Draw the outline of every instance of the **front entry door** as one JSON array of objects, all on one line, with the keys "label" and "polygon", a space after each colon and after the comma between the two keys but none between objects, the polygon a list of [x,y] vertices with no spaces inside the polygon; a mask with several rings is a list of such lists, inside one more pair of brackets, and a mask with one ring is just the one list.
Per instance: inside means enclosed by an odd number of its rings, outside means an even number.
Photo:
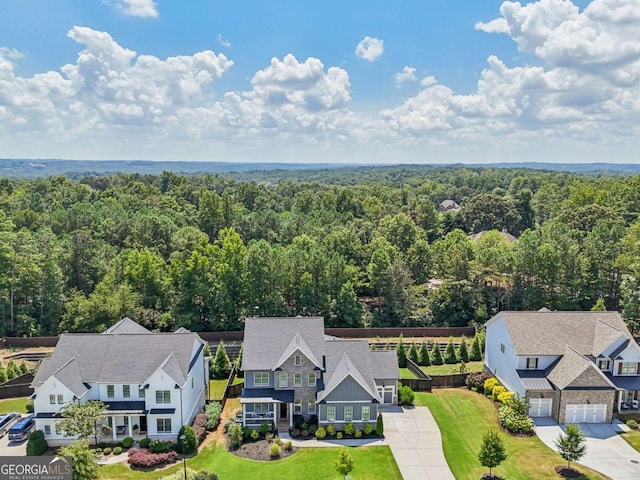
[{"label": "front entry door", "polygon": [[146,432],[147,430],[147,417],[145,416],[140,416],[140,425],[139,427],[141,432]]},{"label": "front entry door", "polygon": [[287,403],[280,403],[280,414],[279,416],[281,420],[285,420],[288,419],[287,410]]}]

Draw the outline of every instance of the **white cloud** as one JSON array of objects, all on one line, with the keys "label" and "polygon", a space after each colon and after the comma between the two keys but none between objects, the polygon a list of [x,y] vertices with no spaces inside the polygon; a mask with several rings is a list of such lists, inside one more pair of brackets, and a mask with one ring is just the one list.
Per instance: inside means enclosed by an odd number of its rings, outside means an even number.
[{"label": "white cloud", "polygon": [[217,40],[220,46],[227,48],[229,48],[232,46],[231,42],[223,38],[221,34],[217,34]]},{"label": "white cloud", "polygon": [[115,0],[115,4],[116,8],[126,15],[144,18],[157,18],[159,15],[156,2],[152,0]]},{"label": "white cloud", "polygon": [[378,58],[383,54],[384,50],[384,44],[383,40],[367,36],[365,36],[362,41],[360,41],[356,48],[355,53],[359,58],[362,58],[372,62]]},{"label": "white cloud", "polygon": [[420,84],[424,87],[428,87],[434,85],[438,83],[436,78],[433,76],[426,76],[428,77],[424,77],[420,82]]},{"label": "white cloud", "polygon": [[397,86],[401,86],[403,84],[407,82],[416,82],[417,78],[415,74],[416,72],[416,68],[407,66],[405,66],[401,72],[397,72],[394,76],[395,82]]}]

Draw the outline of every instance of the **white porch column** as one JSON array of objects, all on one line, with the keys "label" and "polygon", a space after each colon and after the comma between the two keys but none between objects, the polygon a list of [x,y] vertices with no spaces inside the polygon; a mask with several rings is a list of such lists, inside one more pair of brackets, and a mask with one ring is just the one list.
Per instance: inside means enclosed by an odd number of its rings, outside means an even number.
[{"label": "white porch column", "polygon": [[275,426],[276,430],[277,430],[278,421],[277,416],[277,408],[279,404],[274,402],[272,405],[273,405],[273,422]]},{"label": "white porch column", "polygon": [[111,416],[112,422],[112,439],[115,441],[117,437],[117,433],[116,418],[115,416]]},{"label": "white porch column", "polygon": [[242,412],[243,416],[242,419],[242,423],[243,427],[246,426],[246,404],[242,404]]},{"label": "white porch column", "polygon": [[128,435],[129,437],[133,437],[132,428],[132,418],[133,418],[130,414],[128,417]]},{"label": "white porch column", "polygon": [[289,418],[289,426],[292,427],[293,427],[293,405],[292,403],[288,403],[287,406],[287,411]]},{"label": "white porch column", "polygon": [[618,412],[622,412],[622,399],[623,395],[622,391],[618,391],[617,393],[618,399]]}]

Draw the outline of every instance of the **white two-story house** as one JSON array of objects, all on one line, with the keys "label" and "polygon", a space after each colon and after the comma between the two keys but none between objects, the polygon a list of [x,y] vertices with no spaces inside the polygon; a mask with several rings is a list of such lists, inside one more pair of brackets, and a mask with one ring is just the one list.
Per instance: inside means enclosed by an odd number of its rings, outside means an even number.
[{"label": "white two-story house", "polygon": [[535,312],[501,312],[486,323],[485,365],[506,388],[529,400],[531,417],[551,417],[560,423],[610,423],[614,412],[639,411],[640,391],[640,349],[618,312],[553,312],[546,310]]},{"label": "white two-story house", "polygon": [[101,334],[65,334],[61,336],[51,357],[42,362],[32,384],[36,428],[44,432],[49,445],[56,446],[71,442],[74,438],[64,436],[59,424],[61,408],[70,402],[84,403],[90,400],[101,400],[107,407],[103,422],[111,427],[111,432],[100,441],[115,441],[128,436],[135,437],[147,436],[153,439],[175,439],[182,425],[191,423],[196,415],[202,411],[205,403],[209,372],[208,357],[203,356],[205,343],[197,334],[181,329],[173,333],[153,333],[126,317]]}]

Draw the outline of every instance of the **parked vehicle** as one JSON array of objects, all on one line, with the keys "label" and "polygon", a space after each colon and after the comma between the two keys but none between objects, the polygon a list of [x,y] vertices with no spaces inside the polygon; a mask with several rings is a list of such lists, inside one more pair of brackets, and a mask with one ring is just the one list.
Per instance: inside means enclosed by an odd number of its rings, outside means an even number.
[{"label": "parked vehicle", "polygon": [[34,415],[30,415],[20,420],[14,425],[10,428],[8,437],[10,441],[16,441],[20,442],[26,439],[35,426],[35,422]]},{"label": "parked vehicle", "polygon": [[9,413],[4,415],[0,415],[0,438],[2,438],[12,426],[12,425],[22,417],[19,413]]}]

